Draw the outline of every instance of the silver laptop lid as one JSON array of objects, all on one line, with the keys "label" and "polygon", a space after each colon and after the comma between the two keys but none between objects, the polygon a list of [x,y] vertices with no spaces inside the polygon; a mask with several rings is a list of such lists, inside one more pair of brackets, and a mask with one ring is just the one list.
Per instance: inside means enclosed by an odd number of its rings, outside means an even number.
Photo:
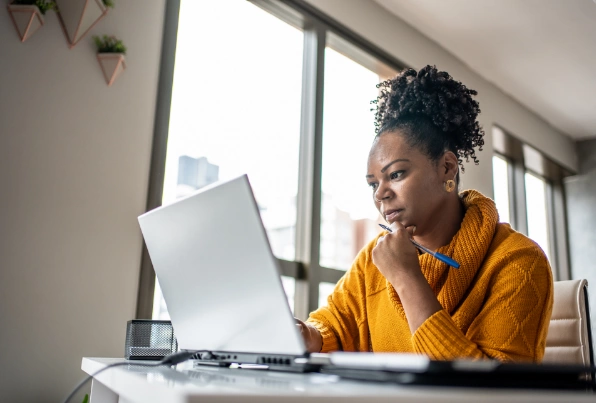
[{"label": "silver laptop lid", "polygon": [[296,326],[283,289],[276,259],[272,253],[247,176],[243,175],[235,179],[210,185],[185,198],[143,214],[138,219],[171,319],[180,348],[188,350],[197,350],[300,355],[306,352],[303,340]]}]

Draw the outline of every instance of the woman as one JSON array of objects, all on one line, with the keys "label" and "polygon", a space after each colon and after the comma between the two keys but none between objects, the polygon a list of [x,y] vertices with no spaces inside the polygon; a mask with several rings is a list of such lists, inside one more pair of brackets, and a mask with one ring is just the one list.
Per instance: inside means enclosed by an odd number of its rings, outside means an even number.
[{"label": "woman", "polygon": [[[464,170],[462,158],[471,158],[477,163],[474,147],[482,148],[484,134],[476,119],[480,109],[472,96],[477,94],[435,67],[427,66],[418,72],[409,68],[393,79],[380,84],[380,95],[376,101],[376,136],[369,154],[366,178],[376,207],[390,226],[393,232],[383,231],[361,250],[350,269],[338,283],[325,306],[312,313],[307,321],[298,323],[310,352],[328,352],[332,350],[421,353],[437,360],[493,358],[504,361],[541,361],[552,308],[553,290],[551,270],[545,255],[538,245],[505,223],[498,223],[498,214],[493,201],[473,189],[458,193],[459,169]],[[420,244],[446,255],[461,264],[459,269],[452,268],[428,254],[422,253],[409,241],[411,237]]]}]

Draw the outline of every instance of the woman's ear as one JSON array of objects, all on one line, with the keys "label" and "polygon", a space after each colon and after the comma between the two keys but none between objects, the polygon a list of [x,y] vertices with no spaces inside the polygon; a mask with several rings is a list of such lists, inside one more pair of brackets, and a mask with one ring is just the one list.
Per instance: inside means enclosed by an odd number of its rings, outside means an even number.
[{"label": "woman's ear", "polygon": [[456,155],[451,151],[446,151],[442,158],[442,163],[443,173],[445,180],[455,180],[458,170],[458,159]]}]

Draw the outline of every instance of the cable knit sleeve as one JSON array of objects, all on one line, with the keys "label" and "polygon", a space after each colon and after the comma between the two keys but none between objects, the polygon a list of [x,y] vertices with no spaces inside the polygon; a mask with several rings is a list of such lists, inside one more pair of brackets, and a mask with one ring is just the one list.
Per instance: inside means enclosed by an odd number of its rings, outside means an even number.
[{"label": "cable knit sleeve", "polygon": [[322,352],[328,352],[337,350],[350,351],[369,351],[370,337],[366,315],[366,299],[364,269],[370,258],[370,246],[364,248],[358,255],[349,271],[340,279],[331,295],[327,298],[327,305],[322,307],[311,313],[307,322],[316,327],[321,334],[323,341]]},{"label": "cable knit sleeve", "polygon": [[523,248],[510,253],[494,268],[494,275],[490,278],[484,304],[477,315],[464,333],[447,311],[441,310],[430,317],[420,326],[412,336],[412,344],[416,352],[428,354],[432,359],[445,360],[460,358],[493,358],[505,361],[529,361],[540,362],[544,354],[547,331],[552,309],[553,297],[553,290],[551,269],[546,258],[541,250],[537,246],[530,248]]}]

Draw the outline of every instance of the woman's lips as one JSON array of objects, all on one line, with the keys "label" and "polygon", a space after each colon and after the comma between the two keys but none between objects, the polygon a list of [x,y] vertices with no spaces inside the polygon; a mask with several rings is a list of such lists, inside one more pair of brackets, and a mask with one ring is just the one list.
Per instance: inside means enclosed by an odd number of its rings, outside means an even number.
[{"label": "woman's lips", "polygon": [[385,216],[386,221],[389,222],[394,221],[397,216],[404,210],[401,209],[397,209],[399,210],[391,210],[386,213]]}]

